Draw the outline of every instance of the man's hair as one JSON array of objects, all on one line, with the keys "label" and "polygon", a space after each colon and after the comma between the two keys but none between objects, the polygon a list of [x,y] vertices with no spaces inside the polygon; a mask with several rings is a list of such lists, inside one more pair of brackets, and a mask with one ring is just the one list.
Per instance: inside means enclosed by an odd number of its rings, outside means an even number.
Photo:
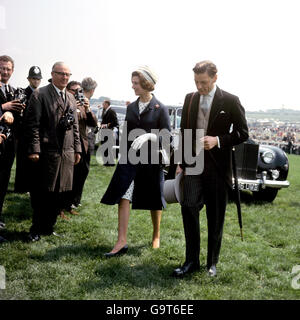
[{"label": "man's hair", "polygon": [[12,64],[13,70],[14,68],[14,61],[10,56],[6,55],[2,55],[1,57],[0,55],[0,61],[7,62],[11,62]]},{"label": "man's hair", "polygon": [[67,88],[69,91],[71,87],[77,85],[79,85],[81,88],[81,83],[77,81],[70,81],[67,85],[66,89]]},{"label": "man's hair", "polygon": [[193,69],[194,73],[199,74],[201,74],[207,72],[207,73],[212,79],[217,73],[217,69],[216,65],[212,62],[208,60],[203,60],[205,61],[198,62]]},{"label": "man's hair", "polygon": [[66,65],[65,64],[65,63],[61,61],[54,63],[54,64],[52,68],[52,72],[54,70],[56,66]]},{"label": "man's hair", "polygon": [[110,105],[111,104],[109,100],[104,100],[104,104],[105,102],[109,107]]},{"label": "man's hair", "polygon": [[84,91],[89,91],[94,90],[97,86],[97,82],[91,78],[89,77],[87,77],[83,79],[81,85]]}]

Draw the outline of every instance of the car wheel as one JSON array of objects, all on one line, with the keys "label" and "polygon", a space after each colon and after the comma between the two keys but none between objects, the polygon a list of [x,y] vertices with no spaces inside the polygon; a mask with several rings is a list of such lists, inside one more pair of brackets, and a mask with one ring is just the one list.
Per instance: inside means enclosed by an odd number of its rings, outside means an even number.
[{"label": "car wheel", "polygon": [[257,192],[253,192],[253,196],[255,200],[271,202],[276,198],[277,194],[279,189],[272,188],[268,188],[268,187],[266,188],[261,190]]}]

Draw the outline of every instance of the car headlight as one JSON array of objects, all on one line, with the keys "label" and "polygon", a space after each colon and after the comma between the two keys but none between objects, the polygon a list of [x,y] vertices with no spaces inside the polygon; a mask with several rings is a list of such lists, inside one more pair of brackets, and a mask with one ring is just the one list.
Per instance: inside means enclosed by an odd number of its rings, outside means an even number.
[{"label": "car headlight", "polygon": [[271,171],[273,180],[279,179],[278,178],[280,174],[280,172],[276,169],[272,170]]},{"label": "car headlight", "polygon": [[265,163],[269,164],[275,159],[275,155],[273,151],[269,150],[265,151],[262,155],[262,159]]}]

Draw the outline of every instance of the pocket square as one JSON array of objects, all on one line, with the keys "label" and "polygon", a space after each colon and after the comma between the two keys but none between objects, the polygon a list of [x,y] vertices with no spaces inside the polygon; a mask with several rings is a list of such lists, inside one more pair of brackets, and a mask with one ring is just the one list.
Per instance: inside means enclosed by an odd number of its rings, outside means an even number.
[{"label": "pocket square", "polygon": [[225,111],[221,110],[223,111],[220,111],[220,114],[225,114]]}]

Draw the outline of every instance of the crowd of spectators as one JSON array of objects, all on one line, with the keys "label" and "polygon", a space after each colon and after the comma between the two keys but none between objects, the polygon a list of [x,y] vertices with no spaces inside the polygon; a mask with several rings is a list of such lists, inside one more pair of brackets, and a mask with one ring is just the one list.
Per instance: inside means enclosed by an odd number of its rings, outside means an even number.
[{"label": "crowd of spectators", "polygon": [[298,126],[294,124],[292,125],[289,123],[280,124],[272,123],[262,123],[256,122],[252,123],[248,123],[249,127],[249,137],[256,142],[261,144],[265,144],[274,145],[279,147],[288,153],[296,154],[300,154],[300,123]]}]

